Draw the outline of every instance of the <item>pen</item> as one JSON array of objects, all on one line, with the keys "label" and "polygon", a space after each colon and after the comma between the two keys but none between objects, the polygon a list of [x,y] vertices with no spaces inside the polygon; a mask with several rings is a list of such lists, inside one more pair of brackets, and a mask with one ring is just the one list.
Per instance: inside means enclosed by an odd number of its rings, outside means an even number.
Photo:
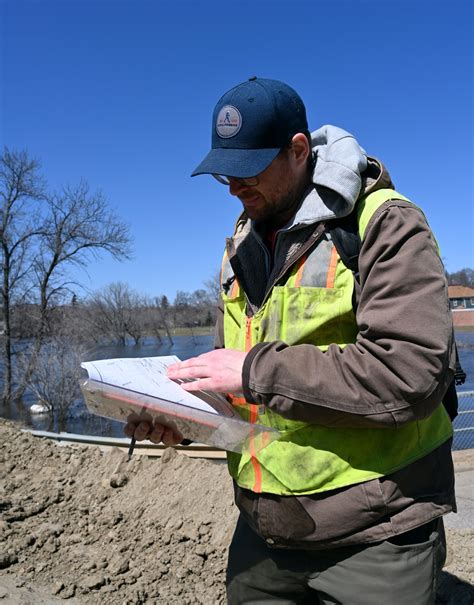
[{"label": "pen", "polygon": [[130,461],[133,453],[136,441],[136,437],[132,436],[129,447],[128,452],[128,461]]}]

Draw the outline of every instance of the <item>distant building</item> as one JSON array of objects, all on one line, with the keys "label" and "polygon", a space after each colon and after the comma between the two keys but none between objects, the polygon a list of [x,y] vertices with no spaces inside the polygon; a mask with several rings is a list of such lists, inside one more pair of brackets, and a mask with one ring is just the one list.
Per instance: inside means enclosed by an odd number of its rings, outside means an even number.
[{"label": "distant building", "polygon": [[474,289],[469,287],[463,286],[453,285],[448,287],[450,306],[453,316],[453,322],[455,326],[474,326]]}]

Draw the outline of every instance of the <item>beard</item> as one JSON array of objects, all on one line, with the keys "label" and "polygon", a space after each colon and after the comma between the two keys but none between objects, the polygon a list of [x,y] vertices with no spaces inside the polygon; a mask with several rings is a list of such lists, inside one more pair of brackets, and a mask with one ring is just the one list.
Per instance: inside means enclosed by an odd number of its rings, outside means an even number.
[{"label": "beard", "polygon": [[246,198],[240,198],[243,204],[247,215],[258,224],[263,224],[270,229],[277,229],[282,227],[287,224],[297,211],[302,201],[304,193],[308,187],[306,179],[301,183],[290,182],[286,188],[277,188],[275,192],[270,192],[266,195],[259,193],[259,198],[258,203],[252,203],[252,198],[246,202]]}]

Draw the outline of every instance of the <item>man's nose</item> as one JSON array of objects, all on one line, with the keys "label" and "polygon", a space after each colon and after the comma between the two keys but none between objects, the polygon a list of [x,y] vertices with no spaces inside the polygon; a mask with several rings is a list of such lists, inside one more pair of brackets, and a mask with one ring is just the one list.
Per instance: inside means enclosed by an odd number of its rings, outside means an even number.
[{"label": "man's nose", "polygon": [[236,196],[240,195],[241,192],[246,189],[246,186],[240,179],[232,177],[229,177],[229,190],[230,194]]}]

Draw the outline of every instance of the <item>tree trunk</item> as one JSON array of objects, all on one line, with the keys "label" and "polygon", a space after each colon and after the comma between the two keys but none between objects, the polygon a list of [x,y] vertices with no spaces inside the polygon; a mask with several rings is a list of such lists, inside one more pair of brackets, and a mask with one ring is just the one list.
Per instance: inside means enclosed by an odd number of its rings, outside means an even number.
[{"label": "tree trunk", "polygon": [[166,331],[170,344],[173,345],[173,340],[170,333],[163,311],[159,303],[157,303],[156,306],[159,312],[162,321]]},{"label": "tree trunk", "polygon": [[26,369],[21,377],[18,381],[18,386],[15,390],[14,397],[16,401],[21,400],[27,387],[36,366],[39,354],[43,345],[46,332],[46,318],[48,306],[46,291],[49,275],[48,277],[41,286],[41,301],[40,306],[39,329],[34,339],[33,344]]},{"label": "tree trunk", "polygon": [[7,405],[11,402],[12,390],[12,354],[11,331],[10,302],[9,279],[9,265],[8,258],[6,255],[3,266],[3,312],[5,329],[4,330],[3,355],[4,361],[4,367],[3,402]]},{"label": "tree trunk", "polygon": [[36,366],[37,360],[43,343],[44,337],[43,328],[40,328],[40,333],[36,335],[26,369],[18,381],[18,385],[14,393],[14,399],[17,401],[22,400],[24,394]]}]

